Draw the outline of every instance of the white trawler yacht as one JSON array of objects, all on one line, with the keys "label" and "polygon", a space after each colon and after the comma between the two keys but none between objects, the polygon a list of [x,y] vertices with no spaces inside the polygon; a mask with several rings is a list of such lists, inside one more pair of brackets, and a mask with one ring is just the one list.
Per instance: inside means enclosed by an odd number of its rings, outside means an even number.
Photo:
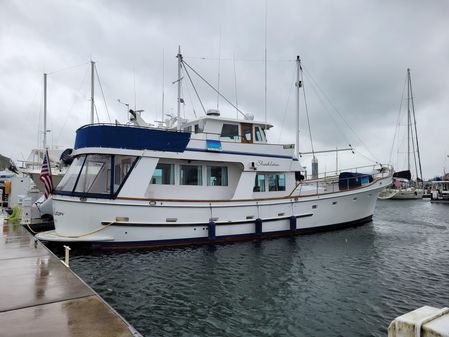
[{"label": "white trawler yacht", "polygon": [[[266,136],[273,125],[251,119],[222,118],[217,110],[209,110],[205,116],[189,121],[182,121],[179,116],[162,128],[149,127],[136,112],[131,111],[133,125],[91,124],[78,129],[75,142],[74,161],[53,194],[55,230],[38,234],[39,240],[86,243],[93,246],[115,248],[131,246],[168,246],[193,243],[221,242],[296,234],[362,224],[371,220],[379,192],[392,181],[389,167],[379,167],[369,174],[355,173],[304,181],[298,153],[298,136],[295,146],[269,143]],[[180,69],[183,62],[180,52],[178,57]],[[299,84],[299,61],[298,57],[298,80]]]}]

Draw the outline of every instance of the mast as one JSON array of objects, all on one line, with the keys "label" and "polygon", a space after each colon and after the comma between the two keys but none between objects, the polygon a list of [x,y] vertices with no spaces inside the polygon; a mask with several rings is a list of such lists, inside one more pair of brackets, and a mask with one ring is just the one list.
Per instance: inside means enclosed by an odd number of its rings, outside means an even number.
[{"label": "mast", "polygon": [[410,172],[410,144],[411,132],[410,113],[410,70],[411,69],[407,68],[407,135],[408,133],[407,142],[407,168]]},{"label": "mast", "polygon": [[94,122],[94,107],[95,103],[94,100],[94,78],[95,66],[95,62],[93,61],[91,61],[91,114],[90,123],[93,124]]},{"label": "mast", "polygon": [[296,60],[297,70],[297,80],[295,84],[297,88],[296,103],[296,116],[295,125],[296,133],[295,150],[295,154],[297,159],[299,159],[299,99],[301,83],[300,80],[300,75],[301,61],[299,55],[298,55]]},{"label": "mast", "polygon": [[[408,69],[409,84],[410,90],[412,114],[413,116],[414,127],[416,142],[416,147],[418,158],[419,171],[421,182],[422,186],[423,185],[423,181],[422,168],[420,156],[419,145],[417,130],[416,121],[415,111],[414,107],[414,103],[412,87],[410,69]],[[417,174],[417,178],[418,176],[418,172],[416,172]]]},{"label": "mast", "polygon": [[178,46],[178,52],[177,56],[178,60],[178,80],[177,78],[178,84],[178,89],[177,108],[177,130],[180,131],[181,127],[180,119],[181,99],[181,70],[182,56],[180,46]]},{"label": "mast", "polygon": [[47,145],[47,73],[44,73],[44,97],[43,120],[43,149],[46,149]]},{"label": "mast", "polygon": [[161,119],[161,126],[164,120],[165,99],[165,59],[165,53],[163,48],[162,63],[162,100]]}]

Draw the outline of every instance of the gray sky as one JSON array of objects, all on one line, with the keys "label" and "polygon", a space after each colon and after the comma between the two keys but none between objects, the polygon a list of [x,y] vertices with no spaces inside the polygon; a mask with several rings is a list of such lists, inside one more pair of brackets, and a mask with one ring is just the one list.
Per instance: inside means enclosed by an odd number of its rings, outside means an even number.
[{"label": "gray sky", "polygon": [[[176,56],[179,44],[186,61],[216,86],[218,75],[218,60],[220,55],[220,91],[233,102],[237,96],[239,108],[254,114],[258,120],[264,120],[264,78],[265,14],[267,19],[267,104],[268,120],[276,126],[271,130],[270,141],[294,143],[295,92],[293,87],[296,55],[300,54],[304,67],[304,81],[315,149],[319,150],[352,145],[363,154],[385,163],[389,161],[403,90],[407,67],[411,68],[424,177],[442,175],[444,167],[449,172],[448,146],[449,104],[449,1],[362,1],[358,0],[338,1],[273,0],[261,1],[198,1],[113,1],[2,0],[0,4],[0,131],[2,138],[0,153],[16,160],[26,158],[31,149],[41,143],[43,99],[43,73],[48,72],[48,114],[49,144],[72,148],[76,129],[89,121],[90,87],[89,60],[95,60],[109,113],[109,118],[98,82],[96,86],[96,106],[100,122],[127,121],[126,109],[117,102],[118,98],[145,111],[142,116],[148,121],[160,119],[163,82],[163,54],[165,54],[165,113],[176,113]],[[184,92],[186,118],[192,118],[194,109],[199,116],[203,114],[192,89],[185,87]],[[310,151],[304,104],[301,98],[301,151]],[[218,97],[195,79],[206,108],[216,108]],[[370,163],[362,157],[347,153],[340,156],[340,167]],[[404,169],[403,147],[393,149],[392,162],[398,170]],[[334,154],[320,158],[320,171],[335,169]],[[235,117],[236,111],[221,99],[218,104],[223,115]]]}]

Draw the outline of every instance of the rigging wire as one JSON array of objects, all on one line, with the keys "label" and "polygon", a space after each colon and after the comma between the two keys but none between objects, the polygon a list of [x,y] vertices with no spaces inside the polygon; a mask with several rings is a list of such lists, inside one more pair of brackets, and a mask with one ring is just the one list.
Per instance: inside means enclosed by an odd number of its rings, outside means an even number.
[{"label": "rigging wire", "polygon": [[[111,120],[107,104],[103,89],[100,79],[99,74],[97,68],[98,67],[95,67],[95,71],[100,88],[102,95],[105,107],[106,113],[107,111],[108,121],[111,122]],[[99,121],[98,115],[97,117],[98,121]]]},{"label": "rigging wire", "polygon": [[76,65],[63,68],[50,72],[47,72],[47,75],[55,74],[61,72],[68,70],[70,70],[76,68],[81,67],[87,64],[90,64],[90,62],[87,62],[79,64]]},{"label": "rigging wire", "polygon": [[392,163],[392,156],[395,145],[396,140],[396,136],[400,137],[399,136],[399,130],[401,118],[402,106],[404,99],[405,90],[407,83],[407,79],[405,79],[404,82],[404,84],[402,92],[401,97],[398,114],[396,125],[396,128],[393,139],[389,157],[389,163]]},{"label": "rigging wire", "polygon": [[340,117],[346,125],[352,132],[358,140],[366,149],[369,153],[373,162],[378,162],[375,157],[371,152],[368,147],[358,135],[355,131],[331,101],[330,99],[324,91],[318,84],[311,74],[306,68],[305,72],[308,76],[314,83],[316,87],[326,100],[328,103],[332,108]]},{"label": "rigging wire", "polygon": [[218,94],[228,103],[233,107],[236,109],[245,117],[246,115],[237,107],[224,96],[215,89],[211,84],[186,62],[183,59],[182,62],[184,64],[191,70],[201,79],[213,90]]},{"label": "rigging wire", "polygon": [[314,150],[312,134],[311,129],[311,125],[309,115],[307,102],[306,98],[305,87],[303,77],[302,67],[300,64],[301,75],[301,79],[303,91],[304,101],[305,109],[307,120],[309,134],[312,152],[313,156],[315,151]]},{"label": "rigging wire", "polygon": [[[207,57],[186,56],[183,56],[184,59],[196,59],[210,61],[217,61],[218,59],[219,58]],[[263,59],[257,59],[237,58],[239,59],[235,59],[235,61],[242,62],[264,62],[266,61]],[[293,63],[297,61],[290,59],[273,59],[267,60],[269,59],[265,60],[268,62],[284,62]],[[232,58],[221,58],[221,61],[234,61],[234,59]]]},{"label": "rigging wire", "polygon": [[[205,108],[199,95],[195,85],[194,84],[190,75],[186,67],[184,66],[185,73],[186,73],[192,86],[199,101],[205,115],[207,113]],[[196,118],[196,114],[195,112],[195,116]],[[180,64],[183,65],[183,63]]]}]

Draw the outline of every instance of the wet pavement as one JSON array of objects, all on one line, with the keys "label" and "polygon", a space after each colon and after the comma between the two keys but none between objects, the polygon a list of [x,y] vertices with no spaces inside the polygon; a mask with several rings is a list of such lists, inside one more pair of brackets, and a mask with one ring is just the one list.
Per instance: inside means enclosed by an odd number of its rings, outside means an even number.
[{"label": "wet pavement", "polygon": [[0,224],[2,228],[0,236],[0,336],[72,336],[140,336],[127,322],[104,302],[101,298],[69,269],[64,266],[61,262],[19,224]]}]

